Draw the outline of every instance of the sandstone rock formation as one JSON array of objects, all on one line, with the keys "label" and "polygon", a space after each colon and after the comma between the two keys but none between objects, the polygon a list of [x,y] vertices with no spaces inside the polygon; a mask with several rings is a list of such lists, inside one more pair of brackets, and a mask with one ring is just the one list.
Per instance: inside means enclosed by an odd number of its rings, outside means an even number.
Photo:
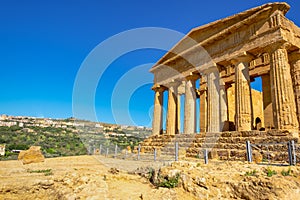
[{"label": "sandstone rock formation", "polygon": [[34,163],[44,162],[45,159],[40,149],[42,147],[38,146],[31,146],[28,150],[24,151],[21,151],[18,156],[18,160],[22,161],[23,164],[27,164]]}]

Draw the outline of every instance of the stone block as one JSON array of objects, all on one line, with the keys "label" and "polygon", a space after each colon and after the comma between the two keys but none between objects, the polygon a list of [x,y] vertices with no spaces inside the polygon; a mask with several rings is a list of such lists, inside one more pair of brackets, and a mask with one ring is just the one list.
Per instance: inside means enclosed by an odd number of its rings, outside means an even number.
[{"label": "stone block", "polygon": [[20,152],[18,156],[18,160],[20,160],[23,164],[27,164],[34,163],[44,162],[45,159],[44,156],[41,151],[41,147],[39,146],[31,146],[28,150],[22,151]]}]

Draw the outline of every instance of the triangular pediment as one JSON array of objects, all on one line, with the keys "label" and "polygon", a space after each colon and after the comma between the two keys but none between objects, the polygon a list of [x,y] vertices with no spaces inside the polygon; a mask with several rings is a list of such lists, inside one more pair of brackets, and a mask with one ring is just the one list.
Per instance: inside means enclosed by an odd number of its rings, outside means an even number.
[{"label": "triangular pediment", "polygon": [[261,6],[250,9],[223,19],[218,20],[214,22],[198,27],[194,28],[182,39],[168,52],[153,66],[154,69],[157,65],[161,64],[180,53],[185,51],[193,46],[197,43],[200,43],[204,41],[213,41],[219,38],[226,37],[225,32],[231,28],[236,26],[246,25],[252,22],[259,20],[268,19],[274,12],[279,11],[285,15],[290,7],[287,3],[269,3]]}]

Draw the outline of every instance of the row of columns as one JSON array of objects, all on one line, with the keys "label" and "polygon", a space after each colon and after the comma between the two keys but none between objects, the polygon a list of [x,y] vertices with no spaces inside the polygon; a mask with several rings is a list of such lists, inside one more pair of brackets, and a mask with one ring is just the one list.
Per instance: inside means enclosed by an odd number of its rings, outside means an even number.
[{"label": "row of columns", "polygon": [[[269,105],[272,101],[273,119],[275,129],[298,130],[298,122],[300,115],[300,53],[293,57],[292,61],[293,67],[292,69],[297,72],[293,76],[294,82],[292,80],[288,55],[285,45],[278,44],[265,48],[270,55],[270,75],[262,77],[263,79],[264,107]],[[228,118],[228,110],[226,86],[220,77],[219,69],[215,66],[203,72],[199,89],[200,103],[200,132],[221,132],[223,129]],[[250,85],[249,64],[252,58],[244,54],[231,61],[235,66],[235,125],[237,131],[250,131],[253,127],[251,89]],[[200,78],[194,75],[186,77],[185,84],[184,126],[184,134],[192,134],[196,132],[196,94],[195,81]],[[180,101],[180,97],[178,97],[178,89],[179,83],[175,82],[168,85],[167,135],[171,135],[178,134],[180,129],[180,111],[179,107]],[[163,91],[167,89],[165,86],[154,87],[155,93],[155,100],[153,124],[153,134],[162,134],[163,106]],[[294,91],[297,102],[298,117],[297,119]],[[268,86],[264,80],[268,78],[270,81]],[[268,90],[271,98],[265,96]]]},{"label": "row of columns", "polygon": [[[225,120],[227,120],[227,100],[225,88],[225,83],[221,88],[220,83],[219,72],[217,68],[211,69],[205,72],[205,78],[201,78],[202,85],[207,85],[207,87],[203,87],[199,89],[200,103],[200,110],[201,116],[200,127],[201,131],[216,132],[220,132],[222,128],[221,127]],[[168,87],[160,86],[153,87],[155,94],[153,125],[153,134],[161,134],[163,131],[162,127],[163,115],[163,94],[164,90],[168,90],[168,99],[167,122],[167,126],[166,131],[168,135],[178,134],[180,129],[180,95],[178,95],[178,88],[180,84],[179,82],[175,82],[168,84]],[[200,75],[192,75],[185,78],[185,93],[184,116],[184,134],[192,134],[196,132],[196,94],[195,83],[199,76]],[[225,116],[221,124],[220,116]],[[219,113],[220,108],[223,108],[222,113]]]}]

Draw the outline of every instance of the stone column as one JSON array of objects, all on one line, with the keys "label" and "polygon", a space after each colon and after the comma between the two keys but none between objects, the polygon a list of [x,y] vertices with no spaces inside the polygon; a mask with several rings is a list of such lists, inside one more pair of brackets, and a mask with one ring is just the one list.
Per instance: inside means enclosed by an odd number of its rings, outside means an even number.
[{"label": "stone column", "polygon": [[267,49],[270,55],[270,69],[271,89],[273,110],[273,114],[275,129],[279,129],[290,130],[298,131],[298,122],[296,114],[296,108],[294,94],[289,62],[288,61],[288,56],[286,48],[288,47],[288,43],[282,44],[275,44],[271,46]]},{"label": "stone column", "polygon": [[153,122],[152,128],[153,127],[152,131],[153,135],[158,135],[163,133],[163,126],[162,128],[163,122],[163,93],[165,89],[164,87],[159,86],[152,89],[155,91],[154,107]]},{"label": "stone column", "polygon": [[291,66],[291,72],[293,84],[294,93],[295,97],[296,111],[298,122],[299,124],[300,120],[300,50],[298,50],[293,52],[289,55],[289,59]]},{"label": "stone column", "polygon": [[187,134],[194,134],[196,131],[196,99],[195,84],[195,80],[199,77],[193,76],[188,76],[190,77],[186,77],[185,88],[185,98],[184,117],[184,133]]},{"label": "stone column", "polygon": [[270,76],[269,72],[268,74],[266,74],[261,76],[262,80],[262,84],[263,100],[264,118],[264,126],[267,130],[268,129],[274,128],[273,113],[271,93]]},{"label": "stone column", "polygon": [[181,126],[181,95],[179,92],[177,95],[177,130],[178,130],[177,134],[180,134]]},{"label": "stone column", "polygon": [[251,59],[245,56],[246,57],[238,57],[237,59],[233,60],[233,64],[235,65],[235,123],[236,131],[248,131],[252,129],[252,115],[251,111],[250,82],[249,71],[248,67],[249,63],[248,63]]},{"label": "stone column", "polygon": [[168,90],[168,103],[167,122],[167,131],[166,129],[167,135],[174,135],[178,133],[179,132],[178,129],[177,122],[178,124],[178,119],[177,111],[178,113],[177,101],[177,97],[178,83],[172,83],[168,85],[169,89]]},{"label": "stone column", "polygon": [[207,132],[220,132],[220,97],[219,90],[220,92],[219,76],[219,72],[217,67],[212,67],[205,72],[207,81],[207,91],[208,95],[207,102]]},{"label": "stone column", "polygon": [[201,79],[199,92],[200,100],[200,132],[206,132],[207,128],[207,88],[206,79],[204,75]]},{"label": "stone column", "polygon": [[229,131],[228,115],[227,96],[227,89],[225,84],[223,80],[221,78],[220,80],[220,130],[223,131]]}]

